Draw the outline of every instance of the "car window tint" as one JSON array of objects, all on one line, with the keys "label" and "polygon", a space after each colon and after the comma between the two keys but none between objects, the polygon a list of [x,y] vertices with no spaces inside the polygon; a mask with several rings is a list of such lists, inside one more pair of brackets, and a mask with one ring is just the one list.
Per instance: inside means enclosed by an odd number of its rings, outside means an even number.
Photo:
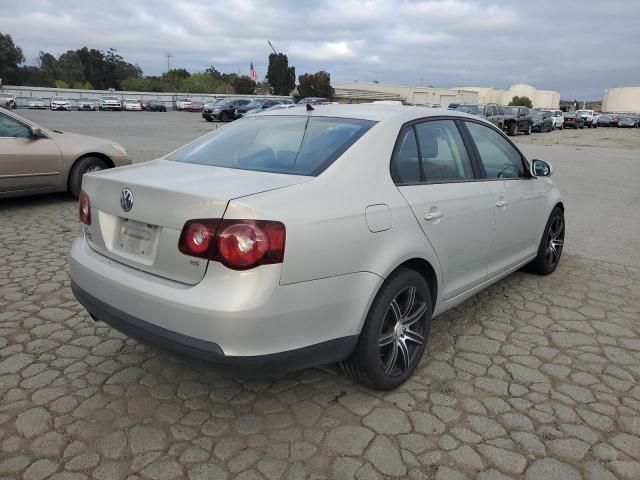
[{"label": "car window tint", "polygon": [[0,137],[7,138],[19,137],[20,138],[28,138],[30,135],[29,128],[23,124],[7,116],[0,114]]},{"label": "car window tint", "polygon": [[415,125],[418,143],[425,175],[427,181],[438,181],[459,180],[473,178],[473,172],[469,158],[461,136],[453,120],[426,121]]},{"label": "car window tint", "polygon": [[394,175],[398,183],[417,183],[421,181],[418,150],[413,126],[404,128],[400,135],[399,141],[393,163],[393,167]]},{"label": "car window tint", "polygon": [[488,178],[492,179],[499,178],[517,178],[525,176],[524,168],[521,157],[518,151],[498,132],[489,127],[471,122],[465,122],[478,150]]},{"label": "car window tint", "polygon": [[374,121],[354,119],[322,117],[292,116],[257,116],[236,122],[193,142],[171,154],[167,159],[175,161],[222,167],[268,172],[305,175],[318,175],[334,161],[375,124]]}]

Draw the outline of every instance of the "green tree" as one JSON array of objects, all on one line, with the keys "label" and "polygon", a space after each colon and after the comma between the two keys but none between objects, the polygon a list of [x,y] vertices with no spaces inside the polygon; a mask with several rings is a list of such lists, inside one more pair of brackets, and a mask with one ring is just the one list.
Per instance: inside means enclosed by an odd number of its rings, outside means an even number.
[{"label": "green tree", "polygon": [[20,72],[19,67],[25,60],[21,49],[14,44],[12,37],[8,34],[5,35],[0,32],[0,78],[4,84],[20,83]]},{"label": "green tree", "polygon": [[273,93],[276,95],[289,95],[291,91],[295,88],[295,67],[289,67],[288,62],[288,57],[282,53],[273,53],[269,55],[269,60],[266,79],[273,89]]},{"label": "green tree", "polygon": [[254,94],[256,87],[256,82],[248,76],[244,75],[236,78],[235,83],[234,81],[233,86],[235,93],[240,94]]},{"label": "green tree", "polygon": [[190,77],[191,75],[186,69],[180,68],[182,69],[174,69],[170,70],[162,75],[163,81],[170,87],[171,91],[179,91],[184,80]]},{"label": "green tree", "polygon": [[507,105],[512,106],[523,106],[527,107],[532,108],[532,102],[530,98],[526,96],[514,96],[510,103]]},{"label": "green tree", "polygon": [[330,74],[325,71],[320,71],[313,74],[307,73],[299,76],[298,79],[299,82],[298,87],[298,94],[301,98],[312,97],[320,97],[330,99],[333,97],[334,91],[330,84]]}]

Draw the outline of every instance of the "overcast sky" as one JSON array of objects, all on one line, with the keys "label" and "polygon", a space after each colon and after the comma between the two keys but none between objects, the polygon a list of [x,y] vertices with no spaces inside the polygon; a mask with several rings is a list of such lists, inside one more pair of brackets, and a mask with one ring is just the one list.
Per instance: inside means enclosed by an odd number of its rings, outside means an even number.
[{"label": "overcast sky", "polygon": [[560,91],[563,99],[601,99],[604,88],[640,84],[640,0],[467,1],[463,0],[223,0],[51,0],[0,0],[0,32],[9,33],[23,50],[28,63],[34,64],[40,49],[55,54],[84,46],[101,49],[115,48],[126,60],[139,65],[147,75],[157,75],[166,70],[165,52],[172,52],[171,66],[196,71],[213,65],[220,71],[247,73],[252,60],[261,80],[264,76],[270,51],[266,40],[271,40],[277,50],[286,53],[297,74],[324,69],[331,73],[332,83],[358,80],[364,82],[377,80],[381,83],[446,87],[461,86],[490,86],[502,88],[514,83],[528,83],[540,88]]}]

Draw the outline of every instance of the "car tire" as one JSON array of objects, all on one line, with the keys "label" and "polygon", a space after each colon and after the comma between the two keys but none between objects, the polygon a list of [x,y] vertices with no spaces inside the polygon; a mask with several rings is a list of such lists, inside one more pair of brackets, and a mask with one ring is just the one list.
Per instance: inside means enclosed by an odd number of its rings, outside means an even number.
[{"label": "car tire", "polygon": [[213,122],[213,119],[209,117],[204,117],[207,122]]},{"label": "car tire", "polygon": [[531,270],[541,275],[549,275],[555,271],[559,263],[563,249],[565,233],[565,223],[563,210],[557,205],[551,213],[544,230],[539,246],[537,256],[530,264]]},{"label": "car tire", "polygon": [[398,387],[411,377],[423,355],[428,340],[432,310],[430,288],[424,277],[412,269],[402,268],[393,273],[382,285],[371,305],[354,351],[350,357],[339,364],[343,373],[356,381],[376,390],[391,390]]},{"label": "car tire", "polygon": [[509,128],[508,132],[509,136],[516,136],[517,134],[517,124],[516,122],[512,122],[509,126]]},{"label": "car tire", "polygon": [[108,167],[107,163],[102,158],[90,156],[77,160],[73,166],[69,175],[68,188],[71,194],[77,199],[81,190],[82,182],[82,176],[86,173],[107,169]]},{"label": "car tire", "polygon": [[526,135],[530,135],[532,131],[532,126],[530,123],[526,131],[525,132]]}]

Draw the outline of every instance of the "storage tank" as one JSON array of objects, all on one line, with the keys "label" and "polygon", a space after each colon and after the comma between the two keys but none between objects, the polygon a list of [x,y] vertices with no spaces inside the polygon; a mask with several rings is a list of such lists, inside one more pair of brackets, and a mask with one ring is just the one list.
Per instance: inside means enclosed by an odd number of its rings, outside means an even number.
[{"label": "storage tank", "polygon": [[602,107],[602,111],[611,112],[623,112],[640,113],[640,87],[620,87],[618,88],[611,88],[605,91]]}]

